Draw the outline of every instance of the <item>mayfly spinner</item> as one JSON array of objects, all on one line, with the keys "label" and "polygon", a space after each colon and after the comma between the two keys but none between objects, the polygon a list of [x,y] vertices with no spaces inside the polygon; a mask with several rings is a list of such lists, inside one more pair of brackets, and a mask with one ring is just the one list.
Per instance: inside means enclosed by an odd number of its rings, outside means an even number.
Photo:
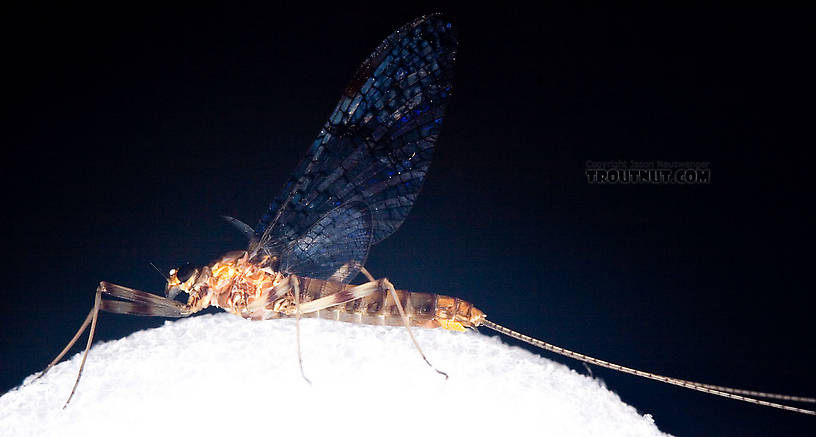
[{"label": "mayfly spinner", "polygon": [[[363,268],[370,248],[396,231],[410,211],[425,178],[451,92],[457,41],[453,25],[439,14],[422,17],[396,30],[363,62],[307,154],[254,229],[234,218],[226,218],[250,239],[247,250],[231,252],[205,267],[186,266],[170,270],[164,297],[106,282],[99,283],[93,307],[76,335],[40,376],[57,364],[90,325],[90,332],[78,376],[65,406],[75,394],[94,335],[99,310],[122,314],[181,318],[213,305],[247,319],[264,320],[288,317],[316,317],[354,323],[405,326],[422,357],[431,366],[411,334],[411,327],[436,328],[461,331],[482,326],[532,345],[591,364],[711,394],[815,416],[815,411],[756,398],[814,403],[816,399],[747,391],[671,378],[618,365],[564,349],[505,328],[487,319],[484,313],[462,299],[442,295],[398,290],[386,279],[377,280]],[[357,286],[349,283],[362,271],[368,281]],[[181,292],[189,294],[186,305],[173,299]],[[119,299],[102,299],[108,295]]]}]

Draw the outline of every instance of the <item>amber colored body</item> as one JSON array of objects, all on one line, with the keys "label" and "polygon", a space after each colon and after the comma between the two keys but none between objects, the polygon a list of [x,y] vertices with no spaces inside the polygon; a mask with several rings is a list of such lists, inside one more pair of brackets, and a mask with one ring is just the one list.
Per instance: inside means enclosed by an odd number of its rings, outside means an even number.
[{"label": "amber colored body", "polygon": [[[472,304],[461,299],[443,295],[396,290],[397,295],[405,311],[410,325],[428,328],[442,328],[462,331],[466,328],[475,328],[485,316],[483,312],[475,308]],[[386,290],[378,290],[371,295],[304,315],[302,317],[314,317],[353,323],[375,325],[400,326],[404,324],[392,297]],[[300,277],[303,285],[301,285],[302,299],[308,301],[331,294],[340,287],[345,288],[354,287],[346,284]],[[292,313],[285,316],[292,317]]]},{"label": "amber colored body", "polygon": [[[248,319],[263,320],[296,316],[299,305],[301,317],[314,317],[353,323],[376,325],[399,326],[404,324],[393,298],[383,284],[386,280],[372,281],[358,286],[331,280],[322,280],[282,274],[249,259],[247,252],[231,252],[202,269],[179,287],[189,294],[188,307],[192,313],[212,305]],[[486,315],[470,303],[460,299],[444,295],[395,290],[411,326],[457,330],[477,327]],[[297,301],[295,297],[295,290],[299,291]]]}]

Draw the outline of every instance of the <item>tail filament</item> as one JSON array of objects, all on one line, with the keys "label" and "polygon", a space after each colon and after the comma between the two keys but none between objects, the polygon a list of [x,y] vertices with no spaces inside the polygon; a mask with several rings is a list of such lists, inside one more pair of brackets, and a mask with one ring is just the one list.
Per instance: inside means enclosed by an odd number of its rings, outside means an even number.
[{"label": "tail filament", "polygon": [[572,351],[531,337],[484,319],[480,325],[536,347],[590,364],[645,378],[654,380],[702,392],[727,398],[769,407],[810,415],[816,415],[816,411],[796,407],[758,399],[757,397],[778,400],[811,403],[816,403],[816,399],[807,397],[791,396],[772,393],[768,393],[718,386],[664,376],[627,367]]}]

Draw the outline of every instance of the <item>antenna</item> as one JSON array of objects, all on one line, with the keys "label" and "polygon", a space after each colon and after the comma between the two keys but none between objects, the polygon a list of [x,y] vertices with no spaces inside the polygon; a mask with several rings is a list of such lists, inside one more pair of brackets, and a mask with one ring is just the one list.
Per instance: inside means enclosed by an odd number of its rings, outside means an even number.
[{"label": "antenna", "polygon": [[160,269],[151,262],[148,264],[154,269],[167,281],[169,281],[169,277],[163,273]]}]

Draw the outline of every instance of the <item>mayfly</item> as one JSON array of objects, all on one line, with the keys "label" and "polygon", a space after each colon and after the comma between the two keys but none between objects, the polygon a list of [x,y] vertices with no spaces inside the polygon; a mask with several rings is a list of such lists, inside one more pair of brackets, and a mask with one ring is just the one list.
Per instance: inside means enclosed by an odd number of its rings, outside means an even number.
[{"label": "mayfly", "polygon": [[[99,310],[120,314],[184,318],[212,305],[252,321],[292,317],[315,317],[362,324],[404,326],[420,354],[429,366],[446,377],[428,361],[411,333],[411,327],[438,328],[459,331],[485,327],[537,347],[599,366],[711,394],[815,416],[815,411],[756,398],[815,403],[816,399],[749,391],[705,384],[658,375],[597,359],[534,339],[488,320],[483,312],[461,299],[444,295],[397,290],[387,279],[375,279],[364,267],[370,247],[391,235],[404,221],[421,189],[451,93],[457,42],[454,26],[443,15],[435,14],[416,19],[393,32],[363,62],[306,155],[254,229],[231,216],[225,218],[248,237],[248,249],[231,252],[202,268],[186,265],[169,271],[164,297],[103,281],[96,290],[93,308],[72,340],[39,376],[57,364],[90,326],[89,336],[75,383],[65,406],[75,395],[93,338]],[[174,299],[180,291],[189,294],[186,305]],[[361,272],[368,282],[353,286],[351,282]]]}]

